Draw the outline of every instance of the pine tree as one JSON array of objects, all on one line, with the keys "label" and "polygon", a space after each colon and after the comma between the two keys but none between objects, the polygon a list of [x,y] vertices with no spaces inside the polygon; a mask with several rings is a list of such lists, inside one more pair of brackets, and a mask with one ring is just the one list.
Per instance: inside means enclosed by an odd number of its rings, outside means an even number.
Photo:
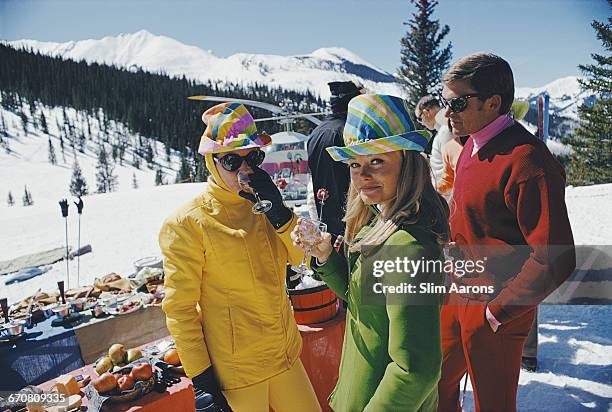
[{"label": "pine tree", "polygon": [[45,134],[49,134],[48,126],[47,123],[46,118],[42,109],[41,110],[40,119],[40,123],[42,130]]},{"label": "pine tree", "polygon": [[27,186],[24,186],[24,193],[22,199],[23,206],[29,206],[34,204],[34,202],[31,193],[28,191]]},{"label": "pine tree", "polygon": [[166,184],[165,183],[163,177],[164,177],[163,172],[161,169],[162,168],[158,168],[156,172],[155,179],[155,185],[157,186]]},{"label": "pine tree", "polygon": [[0,135],[6,137],[8,137],[9,136],[5,121],[3,113],[0,113]]},{"label": "pine tree", "polygon": [[150,169],[153,165],[153,163],[154,155],[152,146],[149,140],[147,140],[147,142],[145,150],[145,159]]},{"label": "pine tree", "polygon": [[133,175],[132,186],[134,189],[138,189],[139,187],[135,172],[133,172]]},{"label": "pine tree", "polygon": [[165,146],[166,160],[169,164],[171,161],[171,150],[169,145],[167,143]]},{"label": "pine tree", "polygon": [[195,167],[194,182],[202,182],[207,181],[208,173],[208,171],[205,166],[203,162],[201,157],[195,157],[194,159],[195,163]]},{"label": "pine tree", "polygon": [[180,167],[175,180],[175,183],[183,183],[192,181],[191,172],[191,167],[188,161],[186,156],[183,154],[181,157]]},{"label": "pine tree", "polygon": [[14,204],[15,203],[11,192],[9,190],[8,194],[7,203],[9,207],[13,206]]},{"label": "pine tree", "polygon": [[410,0],[416,7],[416,11],[412,14],[412,18],[404,24],[409,27],[401,41],[401,65],[398,72],[401,81],[407,89],[408,95],[408,100],[414,108],[420,98],[439,89],[442,74],[449,66],[452,55],[450,42],[446,47],[441,48],[441,42],[451,30],[447,24],[440,28],[439,20],[432,20],[431,17],[439,1],[433,0]]},{"label": "pine tree", "polygon": [[37,111],[35,102],[31,101],[28,102],[30,117],[31,115],[31,120],[33,124],[34,129],[38,129],[38,125],[39,126],[37,117],[36,113]]},{"label": "pine tree", "polygon": [[73,196],[78,197],[84,196],[88,194],[88,189],[86,181],[82,173],[79,163],[76,160],[73,165],[73,168],[71,180],[69,187],[69,191]]},{"label": "pine tree", "polygon": [[86,142],[86,138],[85,134],[83,130],[81,130],[78,136],[78,148],[79,152],[83,153],[85,152],[84,150]]},{"label": "pine tree", "polygon": [[111,157],[112,157],[114,162],[116,163],[119,153],[119,149],[117,145],[113,143],[111,146]]},{"label": "pine tree", "polygon": [[109,161],[104,145],[102,145],[99,151],[98,156],[98,161],[96,166],[97,170],[96,174],[97,190],[98,193],[103,193],[110,192],[114,191],[117,185],[117,177],[114,173],[114,167]]},{"label": "pine tree", "polygon": [[134,150],[133,155],[133,159],[132,164],[136,169],[140,169],[140,158],[136,150]]},{"label": "pine tree", "polygon": [[92,139],[92,134],[90,118],[89,116],[86,117],[87,121],[87,125],[88,135],[89,139]]},{"label": "pine tree", "polygon": [[56,123],[57,133],[58,137],[62,135],[62,126],[61,128],[60,123],[58,117],[56,117]]},{"label": "pine tree", "polygon": [[22,124],[23,131],[27,134],[28,128],[27,128],[29,120],[27,115],[22,109],[19,114]]},{"label": "pine tree", "polygon": [[[580,185],[589,184],[599,184],[612,182],[612,23],[612,17],[608,17],[608,24],[594,20],[591,25],[595,29],[597,37],[603,44],[606,54],[591,54],[596,63],[578,66],[586,78],[578,79],[581,87],[596,94],[596,99],[592,106],[583,105],[579,108],[580,128],[576,130],[576,136],[572,142],[573,150],[568,171],[568,183]],[[609,4],[612,9],[612,0],[609,0]]]},{"label": "pine tree", "polygon": [[57,164],[57,161],[54,146],[49,136],[48,141],[48,158],[49,162],[53,165]]},{"label": "pine tree", "polygon": [[119,149],[119,155],[118,153],[119,161],[120,165],[123,165],[123,162],[125,154],[126,147],[126,143],[122,141],[120,144]]},{"label": "pine tree", "polygon": [[64,163],[66,163],[65,149],[64,144],[63,133],[62,135],[61,129],[59,132],[60,148],[62,154],[63,162]]}]

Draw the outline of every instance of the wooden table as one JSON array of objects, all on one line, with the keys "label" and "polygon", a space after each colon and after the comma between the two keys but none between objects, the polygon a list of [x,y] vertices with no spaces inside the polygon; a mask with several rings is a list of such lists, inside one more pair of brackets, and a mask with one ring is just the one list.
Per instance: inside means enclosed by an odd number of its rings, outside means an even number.
[{"label": "wooden table", "polygon": [[[136,412],[183,411],[188,412],[195,411],[194,404],[194,393],[191,381],[188,377],[183,377],[180,382],[168,388],[165,393],[160,393],[153,391],[139,399],[128,403],[105,404],[103,412]],[[87,365],[70,373],[71,376],[88,375],[93,378],[98,377],[94,370],[94,365]],[[44,390],[50,390],[53,386],[53,379],[38,386]],[[88,400],[84,395],[82,406],[87,406]]]},{"label": "wooden table", "polygon": [[[194,398],[194,392],[191,380],[186,377],[182,377],[180,382],[169,387],[164,393],[160,393],[153,391],[139,399],[131,402],[126,403],[104,404],[103,412],[133,412],[137,411],[142,412],[179,411],[191,412],[195,411]],[[80,375],[84,376],[89,375],[92,379],[97,377],[94,364],[90,364],[70,372],[69,375],[76,376]],[[44,390],[50,390],[54,384],[54,379],[37,386]],[[170,338],[166,337],[141,346],[141,348],[146,346],[155,345]],[[87,397],[83,396],[83,406],[87,406],[88,401]]]},{"label": "wooden table", "polygon": [[[301,359],[312,383],[323,411],[331,411],[327,402],[327,398],[335,386],[337,380],[342,348],[345,320],[345,313],[342,309],[336,317],[329,321],[314,325],[297,325],[303,340],[303,347]],[[152,412],[165,411],[172,411],[189,412],[194,411],[194,393],[191,381],[188,377],[183,377],[180,382],[172,386],[164,393],[151,392],[138,400],[123,404],[119,403],[105,406],[103,412],[148,411]],[[92,363],[68,373],[73,376],[88,375],[93,378],[97,377]],[[41,389],[48,390],[52,388],[54,379],[39,385]],[[155,345],[167,338],[163,338],[143,346]],[[83,396],[83,405],[87,406],[87,398]]]}]

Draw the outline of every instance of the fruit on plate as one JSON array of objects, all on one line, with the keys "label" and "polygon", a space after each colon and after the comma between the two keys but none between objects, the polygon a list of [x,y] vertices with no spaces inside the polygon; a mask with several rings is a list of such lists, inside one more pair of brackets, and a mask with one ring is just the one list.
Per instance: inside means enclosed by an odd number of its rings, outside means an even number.
[{"label": "fruit on plate", "polygon": [[133,367],[131,373],[130,371],[130,375],[134,381],[138,381],[147,380],[151,377],[153,372],[151,364],[145,363],[140,363]]},{"label": "fruit on plate", "polygon": [[127,363],[130,363],[134,361],[143,357],[143,356],[142,352],[138,349],[136,348],[132,348],[127,351]]},{"label": "fruit on plate", "polygon": [[135,384],[135,380],[129,375],[122,375],[117,381],[118,384],[121,391],[124,391],[129,390],[133,388]]},{"label": "fruit on plate", "polygon": [[103,358],[99,359],[97,363],[96,362],[95,370],[98,375],[102,375],[104,373],[108,371],[113,367],[113,363],[111,358],[108,356],[104,356]]},{"label": "fruit on plate", "polygon": [[111,359],[113,364],[117,365],[125,363],[126,358],[127,354],[125,348],[122,344],[114,344],[108,349],[108,354]]},{"label": "fruit on plate", "polygon": [[176,366],[180,365],[181,363],[177,350],[175,348],[171,348],[173,349],[170,349],[164,353],[163,358],[164,362],[165,362],[171,365]]},{"label": "fruit on plate", "polygon": [[104,372],[99,378],[93,380],[93,384],[95,389],[100,393],[104,393],[112,391],[117,385],[117,381],[115,377],[108,372]]},{"label": "fruit on plate", "polygon": [[132,311],[142,306],[142,302],[138,300],[132,300],[125,303],[118,307],[117,312],[118,313],[124,313]]}]

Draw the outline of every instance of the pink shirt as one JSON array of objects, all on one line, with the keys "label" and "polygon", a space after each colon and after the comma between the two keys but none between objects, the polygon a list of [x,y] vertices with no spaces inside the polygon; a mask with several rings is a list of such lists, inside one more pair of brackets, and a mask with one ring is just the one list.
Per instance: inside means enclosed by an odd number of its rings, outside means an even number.
[{"label": "pink shirt", "polygon": [[500,133],[505,129],[513,125],[515,121],[507,114],[501,115],[492,122],[474,134],[470,135],[473,141],[473,148],[471,156],[473,156],[489,141]]},{"label": "pink shirt", "polygon": [[[473,148],[471,156],[474,156],[485,144],[504,130],[514,124],[514,120],[509,115],[505,114],[501,115],[488,125],[479,131],[470,136],[473,140]],[[486,317],[490,324],[495,333],[501,324],[490,311],[487,306],[485,313]]]}]

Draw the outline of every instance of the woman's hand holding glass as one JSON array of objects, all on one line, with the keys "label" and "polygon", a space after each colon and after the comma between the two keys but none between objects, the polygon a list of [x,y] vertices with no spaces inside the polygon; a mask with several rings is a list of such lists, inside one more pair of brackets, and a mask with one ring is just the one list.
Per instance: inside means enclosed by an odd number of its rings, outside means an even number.
[{"label": "woman's hand holding glass", "polygon": [[311,239],[310,232],[311,227],[315,226],[317,230],[321,229],[321,225],[325,225],[320,222],[308,219],[299,218],[295,227],[291,233],[291,237],[295,246],[305,251],[304,261],[309,256],[314,256],[321,263],[325,262],[329,257],[333,249],[331,241],[332,237],[330,233],[323,231],[318,235],[317,239]]}]

